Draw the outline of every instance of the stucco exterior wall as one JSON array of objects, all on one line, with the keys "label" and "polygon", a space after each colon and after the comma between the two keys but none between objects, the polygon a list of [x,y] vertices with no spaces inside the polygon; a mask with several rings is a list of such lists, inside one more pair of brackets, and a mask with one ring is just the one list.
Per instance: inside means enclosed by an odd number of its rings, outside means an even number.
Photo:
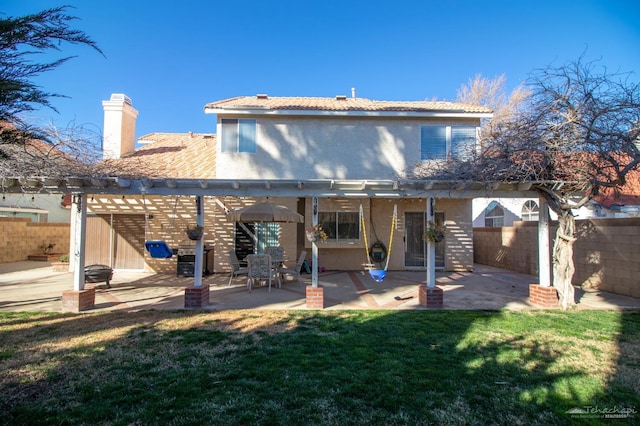
[{"label": "stucco exterior wall", "polygon": [[[636,218],[627,219],[598,219],[578,220],[576,225],[578,237],[574,247],[574,261],[576,270],[572,284],[635,297],[640,297],[640,233],[640,219]],[[533,275],[538,275],[538,247],[537,222],[516,222],[513,227],[495,228],[474,228],[475,262]],[[557,224],[552,224],[551,231],[552,239],[557,228]]]},{"label": "stucco exterior wall", "polygon": [[[196,221],[195,197],[145,196],[129,196],[125,198],[114,196],[97,196],[89,198],[88,209],[93,214],[137,214],[147,216],[144,240],[163,240],[172,248],[178,248],[182,246],[195,246],[195,242],[188,239],[186,232],[187,227],[195,225]],[[231,211],[254,203],[253,199],[234,197],[204,197],[204,232],[203,241],[206,246],[213,247],[213,272],[229,272],[230,266],[226,253],[234,247],[235,226],[227,219],[224,207]],[[299,251],[300,244],[297,239],[297,229],[303,225],[283,223],[280,227],[280,241],[288,258],[295,259]],[[152,258],[144,249],[145,270],[173,274],[177,273],[176,256],[168,259]],[[297,200],[293,198],[271,198],[270,201],[287,206],[293,210],[297,209]]]},{"label": "stucco exterior wall", "polygon": [[473,254],[474,250],[473,241],[473,231],[471,209],[471,199],[444,199],[436,199],[436,211],[443,211],[445,215],[445,270],[450,271],[473,271]]},{"label": "stucco exterior wall", "polygon": [[[420,126],[425,124],[456,125],[478,125],[478,119],[423,119],[339,118],[306,118],[279,116],[269,117],[257,117],[244,116],[240,118],[257,118],[256,135],[258,150],[256,154],[217,152],[216,178],[223,179],[391,179],[403,173],[420,159]],[[222,134],[219,120],[217,134]],[[223,118],[239,118],[236,116],[226,116]]]},{"label": "stucco exterior wall", "polygon": [[59,194],[38,194],[34,195],[16,194],[3,194],[0,204],[0,216],[9,217],[32,217],[35,223],[37,216],[46,217],[42,222],[63,223],[70,223],[70,208],[62,206],[62,196]]},{"label": "stucco exterior wall", "polygon": [[[473,201],[473,227],[485,227],[485,215],[487,206],[493,201],[497,202],[504,208],[504,226],[513,226],[514,223],[522,220],[522,210],[525,203],[529,200],[534,201],[539,206],[541,201],[536,198],[475,198]],[[631,211],[626,213],[620,211],[610,210],[605,208],[594,201],[574,211],[576,219],[622,218],[638,216]],[[550,210],[549,212],[551,220],[557,220],[557,214]]]},{"label": "stucco exterior wall", "polygon": [[[375,242],[377,237],[390,251],[389,270],[405,270],[405,240],[406,232],[404,218],[405,212],[425,212],[426,199],[403,199],[399,200],[385,199],[319,199],[319,211],[349,211],[358,212],[362,202],[369,247]],[[473,242],[471,220],[471,200],[461,199],[436,199],[436,211],[445,213],[445,271],[473,271]],[[359,241],[340,243],[319,243],[318,266],[330,270],[363,270],[363,265],[368,262],[362,233]],[[397,205],[397,227],[394,231],[391,247],[389,246],[394,205]],[[311,216],[311,204],[309,201],[305,214],[309,221]],[[310,257],[312,244],[305,242]]]},{"label": "stucco exterior wall", "polygon": [[[147,215],[146,240],[164,240],[172,248],[194,244],[186,237],[185,230],[187,226],[195,224],[195,197],[167,197],[153,196],[141,197],[96,197],[88,203],[91,213],[133,214]],[[389,248],[389,242],[394,204],[398,209],[398,219],[390,251],[389,270],[405,270],[405,242],[404,212],[425,212],[426,199],[408,199],[404,200],[337,198],[320,198],[318,211],[341,211],[358,213],[362,203],[369,246],[375,242],[377,236]],[[473,267],[473,254],[470,199],[437,199],[436,210],[445,214],[445,269],[452,271],[471,271]],[[226,253],[234,248],[235,238],[235,224],[228,220],[224,209],[233,210],[254,203],[253,199],[237,197],[204,197],[204,219],[205,228],[204,243],[214,249],[213,269],[214,273],[229,273],[230,265]],[[305,228],[310,226],[312,215],[311,198],[270,198],[272,202],[283,205],[305,216],[305,224],[280,223],[280,244],[284,247],[289,266],[293,266],[301,250],[306,250],[308,261],[312,256],[312,247],[305,237]],[[358,241],[319,243],[318,266],[330,270],[363,270],[367,259],[362,233]],[[145,270],[167,273],[176,273],[176,257],[165,259],[153,259],[144,251]]]}]

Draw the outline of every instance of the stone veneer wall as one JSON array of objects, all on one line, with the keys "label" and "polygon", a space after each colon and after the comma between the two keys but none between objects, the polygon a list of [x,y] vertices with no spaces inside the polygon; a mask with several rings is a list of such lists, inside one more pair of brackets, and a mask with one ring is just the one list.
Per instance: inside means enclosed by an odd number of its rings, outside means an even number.
[{"label": "stone veneer wall", "polygon": [[[573,281],[574,285],[597,289],[634,297],[640,297],[640,218],[629,218],[625,219],[599,219],[577,220],[576,225],[578,237],[574,247],[574,261],[576,270]],[[474,228],[474,262],[532,275],[538,275],[538,222],[516,222],[513,227],[493,228]],[[554,239],[557,223],[551,222],[551,238]]]},{"label": "stone veneer wall", "polygon": [[28,218],[10,218],[0,217],[0,263],[14,262],[27,260],[29,255],[33,255],[42,254],[41,245],[51,243],[55,244],[54,253],[69,254],[70,226],[68,223],[34,223]]}]

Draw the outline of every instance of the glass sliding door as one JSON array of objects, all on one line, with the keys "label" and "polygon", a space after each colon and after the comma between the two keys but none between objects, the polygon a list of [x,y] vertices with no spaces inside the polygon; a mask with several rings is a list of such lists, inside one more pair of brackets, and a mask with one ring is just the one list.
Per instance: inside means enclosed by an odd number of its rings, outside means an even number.
[{"label": "glass sliding door", "polygon": [[[405,212],[405,267],[412,268],[427,268],[426,249],[427,244],[422,238],[427,225],[426,212]],[[445,262],[445,244],[443,240],[442,242],[436,243],[435,264],[436,268],[444,268]],[[444,213],[440,212],[435,212],[435,222],[437,226],[444,226]]]}]

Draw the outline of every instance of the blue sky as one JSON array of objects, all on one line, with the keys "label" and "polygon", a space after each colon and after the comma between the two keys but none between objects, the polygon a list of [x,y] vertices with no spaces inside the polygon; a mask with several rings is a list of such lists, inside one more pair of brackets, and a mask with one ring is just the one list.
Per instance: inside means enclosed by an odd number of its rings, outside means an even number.
[{"label": "blue sky", "polygon": [[633,71],[633,81],[640,81],[640,4],[637,0],[435,1],[431,0],[361,1],[340,0],[222,1],[72,0],[61,2],[38,0],[3,0],[0,10],[5,16],[19,16],[66,4],[76,7],[69,12],[79,18],[73,27],[84,30],[104,51],[106,58],[86,47],[64,45],[59,56],[78,55],[74,59],[36,80],[45,90],[70,97],[52,100],[60,114],[44,108],[33,114],[33,120],[63,127],[72,122],[102,131],[102,102],[113,93],[126,93],[138,111],[137,138],[152,132],[180,132],[215,133],[215,117],[203,113],[205,103],[232,97],[264,93],[274,96],[320,96],[350,95],[354,86],[359,97],[380,100],[455,100],[459,87],[478,74],[491,78],[505,73],[510,89],[526,79],[531,71],[551,64],[560,65],[584,55],[587,59],[597,59],[610,70]]}]

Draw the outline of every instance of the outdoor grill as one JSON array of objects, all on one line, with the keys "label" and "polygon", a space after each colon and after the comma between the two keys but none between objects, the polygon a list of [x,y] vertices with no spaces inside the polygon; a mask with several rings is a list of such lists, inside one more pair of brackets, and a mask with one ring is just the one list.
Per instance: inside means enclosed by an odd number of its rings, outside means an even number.
[{"label": "outdoor grill", "polygon": [[[181,276],[194,277],[196,250],[195,246],[180,246],[177,250],[177,276]],[[205,246],[203,250],[202,275],[208,275],[212,273],[211,268],[213,265],[213,259],[209,258],[213,256],[213,247],[209,246]]]}]

